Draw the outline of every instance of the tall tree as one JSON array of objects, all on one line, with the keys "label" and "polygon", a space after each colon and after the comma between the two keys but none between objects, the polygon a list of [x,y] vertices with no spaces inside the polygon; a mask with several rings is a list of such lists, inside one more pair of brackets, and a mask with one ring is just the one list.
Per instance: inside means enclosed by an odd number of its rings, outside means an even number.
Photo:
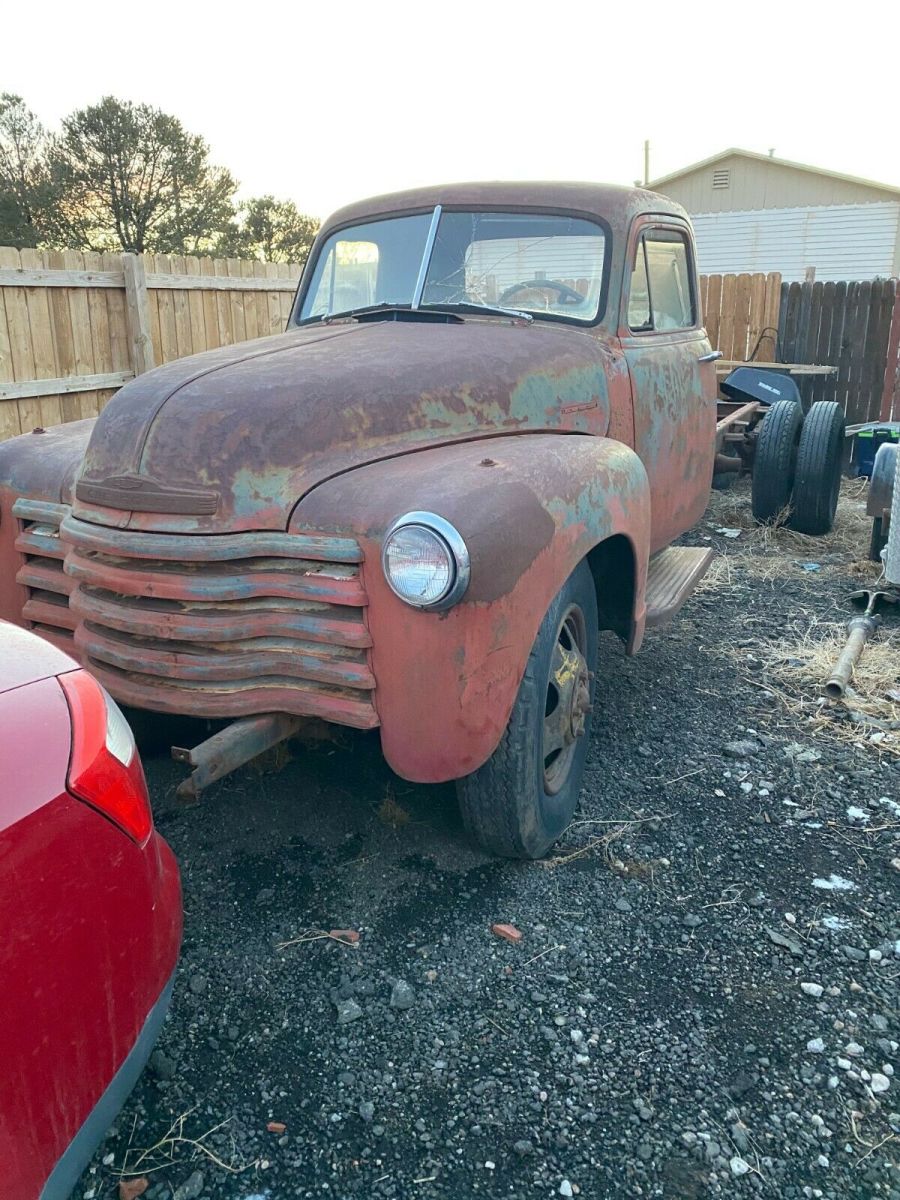
[{"label": "tall tree", "polygon": [[93,249],[121,249],[134,252],[195,253],[209,247],[232,220],[235,182],[227,171],[210,164],[208,144],[199,136],[188,133],[178,119],[149,105],[124,102],[108,95],[98,103],[75,112],[65,119],[51,156],[52,179],[58,191],[54,235],[66,244]]},{"label": "tall tree", "polygon": [[0,93],[0,245],[35,247],[45,236],[51,199],[47,165],[49,138],[43,126],[21,97],[8,93]]},{"label": "tall tree", "polygon": [[271,194],[247,200],[239,206],[237,217],[216,245],[215,252],[224,256],[259,259],[263,261],[305,263],[320,223],[317,218],[301,213],[292,200],[277,200]]}]

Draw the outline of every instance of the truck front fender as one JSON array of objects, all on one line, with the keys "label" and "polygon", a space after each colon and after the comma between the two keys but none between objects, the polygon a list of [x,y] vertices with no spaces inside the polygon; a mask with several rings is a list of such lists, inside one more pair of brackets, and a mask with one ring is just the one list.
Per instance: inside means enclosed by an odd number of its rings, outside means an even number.
[{"label": "truck front fender", "polygon": [[70,504],[76,475],[96,419],[96,417],[35,431],[4,441],[0,447],[0,618],[22,624],[22,609],[27,597],[26,589],[17,583],[15,578],[23,560],[15,546],[20,524],[13,515],[12,505],[21,498],[44,501],[54,504]]},{"label": "truck front fender", "polygon": [[[291,530],[353,533],[361,545],[377,709],[385,758],[400,776],[417,782],[439,782],[464,776],[481,766],[496,748],[508,721],[534,639],[549,604],[571,571],[586,555],[595,569],[602,612],[604,591],[612,585],[628,598],[629,611],[620,631],[634,652],[642,637],[645,613],[644,596],[650,536],[649,485],[642,462],[627,445],[605,438],[565,434],[542,434],[492,438],[425,450],[360,468],[319,485],[298,504],[291,517]],[[462,601],[446,612],[421,611],[400,601],[385,582],[380,560],[383,534],[396,518],[410,511],[431,511],[451,522],[465,539],[471,559],[471,580]],[[626,582],[602,578],[608,568],[630,574]],[[618,552],[604,556],[607,545]]]}]

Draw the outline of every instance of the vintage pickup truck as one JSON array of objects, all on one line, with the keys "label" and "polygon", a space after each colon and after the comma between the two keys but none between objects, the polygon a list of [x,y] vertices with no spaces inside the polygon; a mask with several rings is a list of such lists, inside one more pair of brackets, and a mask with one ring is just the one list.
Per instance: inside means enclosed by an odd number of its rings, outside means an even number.
[{"label": "vintage pickup truck", "polygon": [[456,781],[465,824],[486,848],[505,856],[539,857],[566,828],[578,800],[598,678],[598,630],[613,630],[634,655],[648,627],[672,617],[707,567],[711,551],[672,545],[705,511],[716,455],[716,368],[701,316],[691,225],[680,206],[647,191],[582,184],[492,184],[435,187],[377,198],[343,209],[324,225],[312,249],[286,333],[159,366],[124,386],[98,418],[23,435],[0,446],[0,616],[31,627],[79,658],[121,703],[149,710],[232,720],[201,746],[178,752],[197,769],[184,790],[194,792],[313,719],[378,730],[387,762],[405,780]]}]

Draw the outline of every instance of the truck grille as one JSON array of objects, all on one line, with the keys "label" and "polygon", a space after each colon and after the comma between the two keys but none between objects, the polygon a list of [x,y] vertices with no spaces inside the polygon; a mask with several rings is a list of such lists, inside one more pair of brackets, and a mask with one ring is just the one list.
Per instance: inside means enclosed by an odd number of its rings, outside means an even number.
[{"label": "truck grille", "polygon": [[77,619],[69,608],[69,599],[74,583],[64,572],[63,565],[66,549],[60,538],[60,524],[71,510],[67,505],[21,498],[13,504],[12,515],[19,520],[20,530],[14,545],[22,556],[23,562],[16,574],[16,582],[27,590],[21,616],[38,632],[47,634],[57,640],[66,639],[70,641]]},{"label": "truck grille", "polygon": [[120,701],[155,710],[213,717],[227,717],[273,711],[314,716],[367,729],[379,724],[371,697],[375,684],[366,656],[371,640],[363,615],[366,599],[360,577],[361,550],[353,538],[264,532],[223,535],[180,535],[127,531],[89,524],[68,516],[60,531],[67,548],[65,571],[79,657]]}]

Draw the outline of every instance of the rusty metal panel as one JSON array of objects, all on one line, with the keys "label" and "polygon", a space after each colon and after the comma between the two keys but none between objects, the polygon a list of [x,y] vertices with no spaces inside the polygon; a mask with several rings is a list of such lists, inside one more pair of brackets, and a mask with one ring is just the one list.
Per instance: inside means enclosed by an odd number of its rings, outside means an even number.
[{"label": "rusty metal panel", "polygon": [[[137,530],[209,534],[286,528],[293,505],[321,481],[366,463],[408,453],[432,445],[517,432],[567,430],[604,436],[611,423],[610,376],[616,351],[589,332],[558,326],[534,327],[493,319],[448,323],[386,322],[335,327],[327,337],[319,327],[305,327],[282,336],[264,353],[225,354],[201,374],[194,359],[172,364],[129,383],[101,413],[76,492],[75,516],[93,523],[122,526]],[[198,485],[219,497],[215,513],[159,512],[106,509],[89,499],[120,481],[141,479],[150,487],[197,492]],[[629,405],[618,371],[617,401]],[[148,390],[153,375],[159,375],[151,400]]]},{"label": "rusty metal panel", "polygon": [[[63,524],[66,578],[72,585],[69,601],[78,657],[121,701],[154,710],[212,717],[276,711],[317,717],[366,728],[378,724],[371,696],[376,683],[366,658],[371,639],[363,615],[367,599],[360,581],[358,543],[352,538],[277,534],[209,538],[143,533],[93,526],[72,517]],[[328,546],[335,547],[344,561],[330,562],[320,557]],[[319,558],[304,557],[311,549]]]},{"label": "rusty metal panel", "polygon": [[[635,604],[631,616],[632,649],[640,645],[645,616],[643,600],[650,518],[648,476],[632,450],[606,438],[534,435],[437,448],[363,469],[319,487],[297,507],[293,520],[298,530],[332,529],[357,536],[364,551],[363,582],[368,599],[367,620],[372,639],[371,664],[377,684],[375,695],[384,752],[392,768],[405,778],[428,783],[451,779],[475,770],[493,752],[504,730],[540,621],[563,581],[590,549],[608,536],[623,535],[633,548],[636,574]],[[466,541],[471,561],[471,583],[461,603],[443,613],[419,611],[400,601],[387,586],[380,565],[381,537],[395,518],[411,508],[434,511],[453,523]]]}]

